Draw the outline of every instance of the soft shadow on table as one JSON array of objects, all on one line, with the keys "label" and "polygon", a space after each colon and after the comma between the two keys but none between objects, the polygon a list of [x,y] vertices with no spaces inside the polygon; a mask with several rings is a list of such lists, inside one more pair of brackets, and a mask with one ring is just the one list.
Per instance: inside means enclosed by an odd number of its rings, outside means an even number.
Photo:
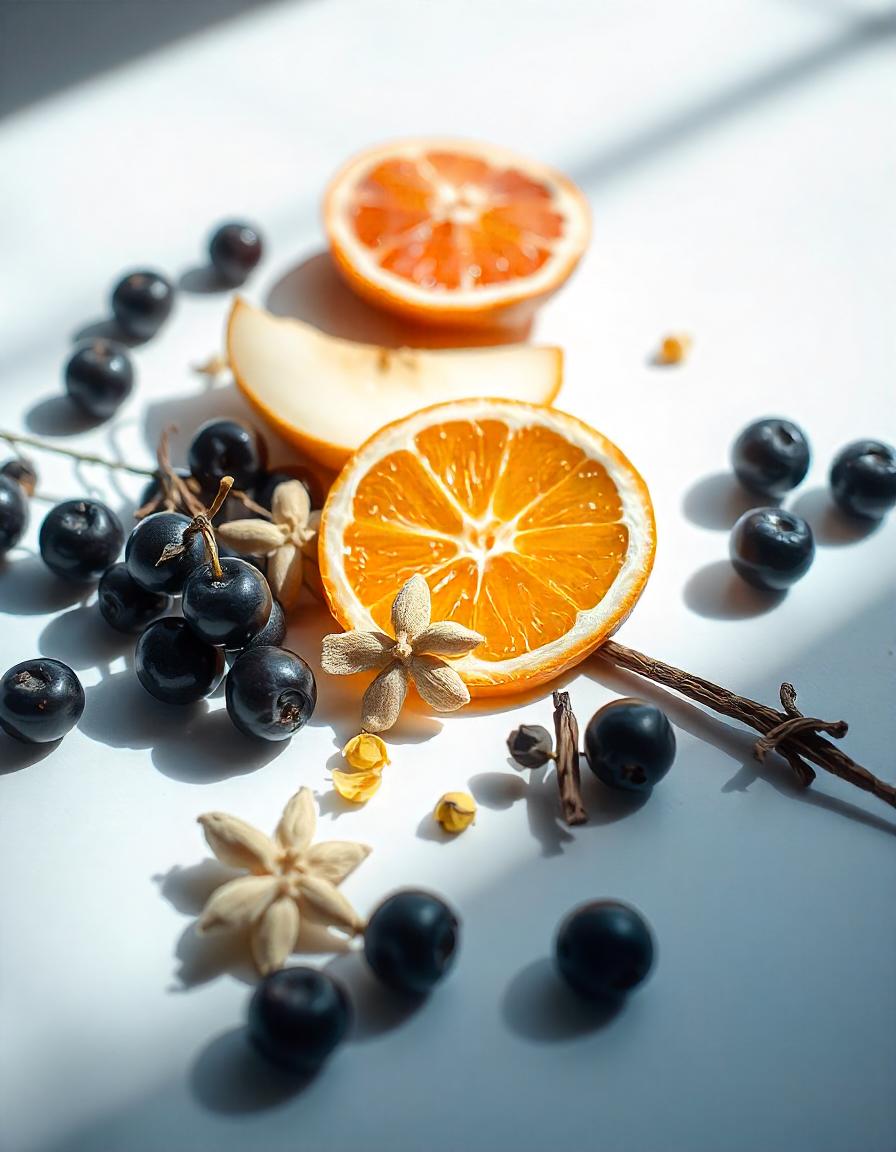
[{"label": "soft shadow on table", "polygon": [[47,657],[61,660],[77,671],[98,667],[103,675],[111,674],[110,665],[122,655],[131,666],[137,637],[119,632],[110,627],[102,617],[96,602],[74,607],[52,618],[43,629],[38,639],[38,648],[41,654]]},{"label": "soft shadow on table", "polygon": [[732,472],[726,471],[704,476],[690,487],[685,494],[682,505],[683,512],[690,521],[699,527],[721,531],[728,531],[743,513],[753,508],[775,502],[748,492],[741,486]]},{"label": "soft shadow on table", "polygon": [[882,520],[851,518],[835,505],[827,488],[817,487],[797,495],[790,506],[791,511],[805,519],[811,527],[816,543],[821,546],[842,546],[857,543],[873,534],[881,528]]},{"label": "soft shadow on table", "polygon": [[0,730],[0,775],[10,774],[31,766],[37,763],[53,752],[59,746],[60,741],[38,744],[21,742]]},{"label": "soft shadow on table", "polygon": [[93,587],[68,583],[52,574],[38,554],[17,550],[0,562],[0,610],[11,615],[42,615],[60,611],[85,600],[93,593]]},{"label": "soft shadow on table", "polygon": [[143,338],[136,336],[122,328],[110,313],[109,315],[84,323],[72,332],[71,337],[73,343],[89,340],[100,339],[113,341],[131,348],[136,348],[148,342],[152,337]]},{"label": "soft shadow on table", "polygon": [[272,1065],[254,1051],[244,1027],[236,1027],[218,1035],[202,1048],[190,1071],[189,1078],[190,1091],[198,1103],[210,1111],[224,1115],[234,1115],[261,1112],[281,1106],[299,1095],[316,1077],[290,1074]]},{"label": "soft shadow on table", "polygon": [[344,987],[349,995],[354,1015],[349,1042],[362,1042],[378,1037],[399,1027],[425,1007],[428,998],[403,996],[386,988],[371,972],[359,950],[351,948],[327,963],[324,970]]},{"label": "soft shadow on table", "polygon": [[540,1043],[563,1042],[594,1033],[614,1020],[623,1006],[623,1000],[615,1000],[598,1006],[575,996],[562,981],[551,960],[547,956],[526,965],[513,976],[506,989],[501,1004],[501,1014],[509,1029],[522,1039]]},{"label": "soft shadow on table", "polygon": [[96,428],[102,424],[104,420],[91,417],[84,412],[64,393],[60,391],[45,397],[32,404],[25,413],[24,418],[25,427],[32,435],[43,437],[60,437],[78,434]]},{"label": "soft shadow on table", "polygon": [[746,583],[736,572],[728,559],[712,562],[700,568],[689,578],[684,587],[683,596],[686,605],[696,614],[710,619],[723,620],[745,619],[762,615],[776,608],[783,601],[786,592],[766,592]]},{"label": "soft shadow on table", "polygon": [[204,295],[224,293],[235,288],[232,284],[224,280],[210,262],[200,265],[192,266],[181,273],[177,280],[177,288],[188,294]]}]

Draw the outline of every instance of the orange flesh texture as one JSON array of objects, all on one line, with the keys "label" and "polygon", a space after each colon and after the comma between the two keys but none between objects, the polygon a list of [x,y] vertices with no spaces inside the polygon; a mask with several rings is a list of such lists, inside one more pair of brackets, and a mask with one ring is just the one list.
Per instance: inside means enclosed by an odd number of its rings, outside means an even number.
[{"label": "orange flesh texture", "polygon": [[428,290],[441,291],[478,288],[527,277],[537,271],[550,256],[553,244],[563,235],[565,220],[555,209],[549,187],[515,168],[494,168],[480,158],[432,150],[419,158],[395,157],[375,165],[358,184],[350,211],[352,231],[383,269]]},{"label": "orange flesh texture", "polygon": [[500,421],[457,421],[424,429],[415,438],[415,452],[400,450],[385,457],[363,477],[354,496],[353,521],[345,532],[344,570],[359,600],[368,607],[379,627],[389,631],[391,602],[401,584],[418,571],[431,587],[434,620],[450,619],[481,632],[488,640],[475,651],[478,659],[497,661],[519,656],[560,638],[573,627],[578,611],[596,607],[624,564],[629,541],[619,494],[604,466],[554,432],[539,426],[512,430]]}]

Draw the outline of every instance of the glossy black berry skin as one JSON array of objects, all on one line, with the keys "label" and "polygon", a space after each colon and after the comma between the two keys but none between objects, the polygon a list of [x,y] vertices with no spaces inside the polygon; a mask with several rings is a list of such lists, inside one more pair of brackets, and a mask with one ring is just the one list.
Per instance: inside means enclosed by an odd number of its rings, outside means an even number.
[{"label": "glossy black berry skin", "polygon": [[65,501],[54,507],[44,519],[39,536],[39,548],[45,564],[58,576],[72,582],[93,582],[99,579],[108,567],[116,561],[124,541],[124,529],[118,517],[104,503],[86,499]]},{"label": "glossy black berry skin", "polygon": [[157,512],[139,521],[130,534],[125,551],[125,562],[129,572],[136,583],[148,591],[169,595],[180,595],[187,577],[192,570],[205,561],[205,549],[201,536],[197,533],[189,539],[186,552],[160,564],[158,562],[168,544],[182,544],[184,532],[191,522],[187,516],[172,512]]},{"label": "glossy black berry skin", "polygon": [[665,713],[654,705],[634,698],[623,698],[606,704],[592,716],[585,730],[584,743],[585,755],[592,770],[603,783],[612,788],[632,792],[649,793],[671,768],[676,752],[676,741],[673,729]]},{"label": "glossy black berry skin", "polygon": [[263,256],[263,242],[257,230],[246,222],[230,222],[222,225],[214,232],[209,243],[209,255],[211,262],[222,281],[230,285],[240,285],[258,264]]},{"label": "glossy black berry skin", "polygon": [[179,618],[165,618],[150,624],[138,639],[135,652],[135,668],[139,681],[150,694],[165,703],[184,705],[195,703],[213,692],[223,677],[225,666],[223,650],[201,640],[184,620]]},{"label": "glossy black berry skin", "polygon": [[765,591],[784,591],[805,575],[811,566],[815,551],[813,534],[807,522],[794,514],[777,508],[761,508],[746,512],[734,525],[730,539],[730,554],[732,563],[738,574],[751,585]]},{"label": "glossy black berry skin", "polygon": [[273,598],[270,616],[267,623],[249,642],[243,649],[230,648],[226,649],[226,656],[229,663],[233,663],[242,652],[252,648],[261,647],[277,647],[281,646],[286,636],[287,626],[285,615],[279,602]]},{"label": "glossy black berry skin", "polygon": [[170,610],[172,603],[171,596],[148,591],[136,583],[124,563],[118,563],[111,566],[103,575],[98,586],[98,608],[104,620],[115,630],[125,633],[140,633],[149,624]]},{"label": "glossy black berry skin", "polygon": [[845,446],[834,460],[830,474],[832,496],[837,505],[850,516],[868,520],[881,519],[896,506],[896,448],[880,441],[862,440]]},{"label": "glossy black berry skin", "polygon": [[141,340],[147,340],[153,337],[171,313],[174,300],[174,288],[168,279],[155,271],[141,270],[129,274],[119,281],[113,292],[111,303],[114,316],[122,330],[132,337]]},{"label": "glossy black berry skin", "polygon": [[616,900],[597,900],[577,906],[560,924],[555,941],[555,958],[559,973],[576,994],[594,1003],[612,1003],[621,999],[645,979],[653,964],[655,949],[652,934],[645,920],[634,908]]},{"label": "glossy black berry skin", "polygon": [[23,662],[8,670],[0,680],[0,727],[11,736],[25,743],[50,743],[61,739],[77,724],[83,712],[85,701],[84,689],[74,671],[67,665],[57,660],[40,658]]},{"label": "glossy black berry skin", "polygon": [[395,991],[412,996],[424,996],[447,974],[455,959],[459,941],[459,920],[451,908],[437,896],[425,891],[408,889],[398,892],[384,900],[373,913],[364,932],[364,949],[366,960],[380,981]]},{"label": "glossy black berry skin", "polygon": [[28,503],[24,490],[15,480],[5,475],[0,475],[0,558],[20,541],[28,522]]},{"label": "glossy black berry skin", "polygon": [[214,575],[211,564],[203,564],[193,569],[184,581],[182,607],[184,616],[198,636],[212,644],[233,648],[245,647],[269,621],[273,600],[267,580],[255,567],[242,559],[226,557],[220,560],[221,576]]},{"label": "glossy black berry skin", "polygon": [[256,646],[252,645],[236,658],[229,672],[226,685],[226,705],[229,716],[236,727],[247,736],[272,741],[286,740],[304,726],[313,713],[317,697],[314,675],[304,660],[293,652],[276,646]]},{"label": "glossy black berry skin", "polygon": [[125,347],[115,342],[102,339],[95,339],[83,344],[76,350],[67,363],[64,372],[64,382],[67,393],[76,405],[90,416],[99,419],[106,419],[112,416],[132,392],[134,381],[133,365]]},{"label": "glossy black berry skin", "polygon": [[810,462],[810,447],[804,432],[793,422],[780,418],[763,418],[752,423],[740,433],[732,448],[732,462],[735,473],[741,484],[750,491],[770,498],[779,498],[797,486],[806,476]]},{"label": "glossy black berry skin", "polygon": [[262,1057],[286,1071],[301,1075],[311,1075],[317,1071],[347,1035],[352,1021],[350,1001],[342,986],[326,973],[310,967],[297,966],[279,970],[264,977],[257,986],[249,1004],[247,1025],[250,1041]]},{"label": "glossy black berry skin", "polygon": [[191,471],[209,492],[216,491],[220,480],[225,476],[232,476],[236,489],[247,490],[253,487],[265,467],[267,456],[265,442],[252,428],[233,420],[223,419],[209,421],[201,426],[194,437],[189,449],[188,462]]}]

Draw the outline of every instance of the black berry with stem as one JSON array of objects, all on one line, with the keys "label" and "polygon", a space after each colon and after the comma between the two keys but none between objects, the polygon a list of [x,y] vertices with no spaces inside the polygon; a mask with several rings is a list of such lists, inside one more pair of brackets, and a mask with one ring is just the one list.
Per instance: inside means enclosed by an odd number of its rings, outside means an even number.
[{"label": "black berry with stem", "polygon": [[244,648],[230,648],[226,650],[226,656],[229,663],[233,663],[243,651],[258,647],[277,647],[281,646],[286,636],[287,626],[285,615],[279,602],[273,598],[270,616],[267,623],[249,642]]},{"label": "black berry with stem", "polygon": [[664,712],[650,703],[632,698],[623,698],[608,703],[593,715],[586,728],[584,738],[585,755],[592,770],[603,783],[617,790],[647,793],[667,774],[675,758],[676,744],[674,732]]},{"label": "black berry with stem", "polygon": [[20,663],[5,673],[0,681],[0,726],[11,736],[25,743],[46,743],[58,741],[77,724],[83,712],[85,701],[84,690],[75,672],[67,665],[57,660],[40,658]]},{"label": "black berry with stem", "polygon": [[317,696],[314,675],[304,660],[296,654],[279,647],[252,645],[236,658],[227,677],[226,690],[226,705],[229,716],[236,727],[247,736],[273,741],[288,739],[305,724],[314,711]]},{"label": "black berry with stem", "polygon": [[[125,562],[132,579],[147,591],[169,595],[179,595],[190,572],[205,561],[205,549],[199,533],[186,533],[192,523],[190,517],[174,512],[158,512],[138,522],[129,536],[125,551]],[[166,548],[185,544],[185,552],[159,563]]]},{"label": "black berry with stem", "polygon": [[115,342],[103,339],[95,339],[79,346],[67,362],[64,372],[64,382],[67,393],[77,406],[89,415],[98,419],[106,419],[112,416],[132,392],[134,381],[134,372],[131,360],[125,347]]},{"label": "black berry with stem", "polygon": [[16,546],[22,537],[28,522],[28,503],[25,492],[19,483],[7,475],[0,475],[0,558]]},{"label": "black berry with stem", "polygon": [[896,506],[896,448],[881,441],[859,440],[844,447],[834,460],[830,474],[832,496],[839,507],[850,516],[868,520],[881,519]]},{"label": "black berry with stem", "polygon": [[211,237],[209,244],[209,257],[220,278],[228,284],[237,285],[242,283],[261,260],[263,253],[263,243],[258,231],[246,222],[228,222],[218,227]]},{"label": "black berry with stem", "polygon": [[126,275],[114,288],[111,301],[112,311],[120,327],[129,335],[140,340],[147,340],[153,337],[171,313],[174,299],[174,288],[169,280],[157,272],[146,270],[139,270]]},{"label": "black berry with stem", "polygon": [[178,618],[165,618],[150,624],[138,639],[135,652],[135,668],[139,681],[150,694],[166,703],[184,705],[195,703],[212,693],[219,684],[224,674],[225,664],[223,650],[200,639],[185,620]]},{"label": "black berry with stem", "polygon": [[198,429],[189,447],[188,462],[192,474],[209,490],[214,489],[225,476],[231,476],[236,489],[247,490],[253,487],[265,467],[267,456],[266,446],[262,438],[251,428],[235,420],[222,419],[208,421]]},{"label": "black berry with stem", "polygon": [[193,569],[184,581],[182,607],[184,616],[198,636],[212,644],[233,648],[245,647],[268,622],[272,608],[272,595],[266,579],[256,568],[244,560],[227,557],[220,559],[215,555],[212,560]]},{"label": "black berry with stem", "polygon": [[139,633],[149,624],[170,610],[172,603],[171,597],[161,593],[148,591],[134,580],[125,563],[118,563],[111,566],[103,575],[98,586],[98,608],[103,618],[112,628],[124,633]]},{"label": "black berry with stem", "polygon": [[740,433],[732,448],[732,462],[735,473],[741,484],[750,491],[768,497],[779,498],[797,486],[806,476],[810,462],[810,448],[807,438],[799,426],[788,420],[776,417],[757,420]]},{"label": "black berry with stem", "polygon": [[118,517],[104,504],[96,500],[85,499],[65,501],[56,506],[47,514],[40,529],[39,542],[40,553],[47,566],[57,575],[72,582],[90,582],[98,580],[109,566],[117,559],[124,541],[124,529]]},{"label": "black berry with stem", "polygon": [[753,586],[766,591],[784,591],[805,575],[811,566],[815,551],[814,538],[809,524],[802,518],[790,512],[775,508],[759,508],[745,513],[735,524],[732,530],[729,547],[732,564],[739,575]]},{"label": "black berry with stem", "polygon": [[398,892],[384,900],[373,913],[364,932],[364,951],[366,960],[377,977],[386,985],[396,991],[413,996],[424,996],[446,975],[455,961],[459,940],[459,920],[453,910],[440,898],[426,891],[407,889]]},{"label": "black berry with stem", "polygon": [[350,1002],[344,989],[326,973],[310,967],[296,966],[273,972],[260,981],[250,1001],[248,1013],[248,1036],[255,1049],[267,1060],[288,1071],[302,1075],[310,1075],[317,1071],[348,1034],[352,1018]]},{"label": "black berry with stem", "polygon": [[603,1003],[619,1002],[645,979],[653,965],[655,950],[652,934],[646,920],[633,908],[617,900],[597,900],[583,904],[572,911],[560,925],[555,942],[556,964],[561,975],[572,990],[589,1001]]}]

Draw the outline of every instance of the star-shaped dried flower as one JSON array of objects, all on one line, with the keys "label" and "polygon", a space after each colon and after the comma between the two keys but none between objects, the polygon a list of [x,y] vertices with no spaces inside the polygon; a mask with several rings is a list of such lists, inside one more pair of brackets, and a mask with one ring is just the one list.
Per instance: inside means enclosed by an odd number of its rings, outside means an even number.
[{"label": "star-shaped dried flower", "polygon": [[295,607],[302,588],[304,559],[316,563],[317,534],[320,522],[320,513],[311,509],[308,491],[299,480],[290,480],[278,485],[273,492],[270,521],[259,519],[234,520],[222,525],[216,531],[224,543],[240,552],[269,557],[267,576],[273,594],[288,615]]},{"label": "star-shaped dried flower", "polygon": [[355,630],[323,637],[322,668],[332,675],[348,675],[376,668],[380,672],[367,689],[362,702],[362,727],[369,732],[383,731],[395,724],[405,699],[409,681],[413,682],[422,699],[438,712],[454,711],[469,702],[469,693],[458,673],[442,657],[461,657],[483,642],[482,635],[455,622],[431,623],[431,600],[429,587],[423,577],[416,573],[401,589],[392,604],[391,617],[394,638],[377,631]]},{"label": "star-shaped dried flower", "polygon": [[198,817],[209,846],[218,859],[229,866],[245,869],[248,874],[226,882],[209,897],[196,927],[200,933],[250,928],[252,954],[259,972],[264,975],[281,967],[296,945],[302,916],[356,934],[363,930],[363,922],[337,887],[368,855],[371,849],[364,844],[335,840],[312,845],[316,824],[315,807],[311,790],[304,786],[288,802],[272,839],[236,817],[216,811]]}]

